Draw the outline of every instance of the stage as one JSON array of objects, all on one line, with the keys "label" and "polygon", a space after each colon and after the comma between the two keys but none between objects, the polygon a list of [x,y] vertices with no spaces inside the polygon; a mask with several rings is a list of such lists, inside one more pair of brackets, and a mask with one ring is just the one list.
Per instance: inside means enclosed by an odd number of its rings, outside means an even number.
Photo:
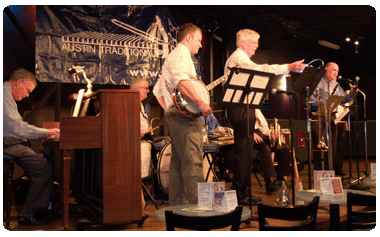
[{"label": "stage", "polygon": [[[133,231],[165,231],[166,229],[165,223],[155,218],[156,208],[146,195],[147,206],[142,212],[149,215],[141,227],[137,224],[132,224],[106,228],[103,226],[95,226],[84,230],[102,230]],[[21,210],[21,206],[17,206],[13,205],[11,214],[10,231],[34,231],[38,230],[53,231],[63,231],[62,218],[55,219],[51,224],[44,226],[19,226],[17,222],[17,213]],[[261,188],[260,187],[254,175],[252,175],[252,191],[253,195],[261,197],[263,199],[262,203],[270,205],[276,205],[275,201],[280,195],[280,190],[272,195],[266,194],[265,187]],[[77,204],[70,204],[70,215],[69,230],[76,231],[77,219],[85,217],[91,220],[91,216],[87,215],[85,211],[78,211],[79,207]],[[329,231],[329,221],[330,214],[325,210],[319,209],[317,217],[317,225],[316,229],[320,231]],[[248,224],[242,223],[240,227],[240,231],[258,231],[259,229],[257,221],[252,221]],[[346,205],[340,205],[340,218],[342,231],[346,229]],[[303,170],[298,172],[303,183],[304,190],[308,188],[307,171],[308,166],[305,166]],[[347,175],[344,177],[348,177],[349,171],[349,162],[345,158],[343,170]],[[365,168],[365,161],[363,158],[359,163],[360,170],[362,175]],[[352,176],[356,177],[356,161],[352,161]],[[168,206],[167,202],[157,199],[158,204],[163,204],[158,207],[162,208]],[[257,206],[252,206],[253,216],[257,216]],[[325,208],[329,208],[329,204],[320,204],[319,207]],[[344,188],[348,188],[347,180],[343,180]],[[376,194],[376,188],[371,188],[369,191]],[[261,182],[264,186],[264,180],[258,173]],[[369,163],[375,162],[375,159],[370,159]],[[230,182],[226,183],[226,187],[230,187]],[[229,230],[229,228],[224,228],[223,230]]]}]

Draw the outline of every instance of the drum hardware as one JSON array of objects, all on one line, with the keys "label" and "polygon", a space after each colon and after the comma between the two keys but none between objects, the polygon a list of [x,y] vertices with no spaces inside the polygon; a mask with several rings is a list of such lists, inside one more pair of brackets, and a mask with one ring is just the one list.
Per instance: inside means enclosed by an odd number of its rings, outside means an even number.
[{"label": "drum hardware", "polygon": [[[153,123],[156,119],[157,121],[156,127],[153,129],[154,131],[156,128],[161,126],[164,125],[164,117],[160,118],[152,118],[150,121],[150,123],[149,128],[152,129],[153,127]],[[153,135],[153,133],[150,134]]]}]

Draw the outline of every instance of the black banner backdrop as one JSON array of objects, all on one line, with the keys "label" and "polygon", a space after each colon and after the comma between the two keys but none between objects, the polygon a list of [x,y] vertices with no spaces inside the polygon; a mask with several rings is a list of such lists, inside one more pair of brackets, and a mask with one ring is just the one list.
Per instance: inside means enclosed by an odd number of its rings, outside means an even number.
[{"label": "black banner backdrop", "polygon": [[[134,77],[140,76],[145,77],[153,87],[161,72],[161,67],[166,57],[177,46],[176,37],[178,26],[166,6],[36,6],[36,77],[39,81],[44,82],[86,83],[82,73],[71,75],[67,71],[74,66],[83,66],[88,79],[93,80],[93,84],[105,84],[128,85]],[[198,74],[202,76],[202,54],[200,53],[193,58]]]}]

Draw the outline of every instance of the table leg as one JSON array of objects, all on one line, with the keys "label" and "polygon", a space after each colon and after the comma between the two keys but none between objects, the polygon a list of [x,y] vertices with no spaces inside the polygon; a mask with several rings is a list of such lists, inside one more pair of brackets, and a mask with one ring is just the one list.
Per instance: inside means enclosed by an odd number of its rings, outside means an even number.
[{"label": "table leg", "polygon": [[330,204],[330,230],[340,230],[340,215],[339,204]]}]

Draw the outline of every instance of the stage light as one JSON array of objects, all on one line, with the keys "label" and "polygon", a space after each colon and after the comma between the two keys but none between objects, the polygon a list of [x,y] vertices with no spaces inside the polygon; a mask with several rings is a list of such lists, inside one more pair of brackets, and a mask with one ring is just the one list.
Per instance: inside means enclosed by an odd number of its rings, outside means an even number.
[{"label": "stage light", "polygon": [[340,48],[340,46],[323,40],[318,40],[318,43],[323,46],[336,50],[339,50]]},{"label": "stage light", "polygon": [[348,36],[346,39],[347,42],[350,42],[351,40]]},{"label": "stage light", "polygon": [[359,45],[359,41],[355,41],[355,45]]}]

